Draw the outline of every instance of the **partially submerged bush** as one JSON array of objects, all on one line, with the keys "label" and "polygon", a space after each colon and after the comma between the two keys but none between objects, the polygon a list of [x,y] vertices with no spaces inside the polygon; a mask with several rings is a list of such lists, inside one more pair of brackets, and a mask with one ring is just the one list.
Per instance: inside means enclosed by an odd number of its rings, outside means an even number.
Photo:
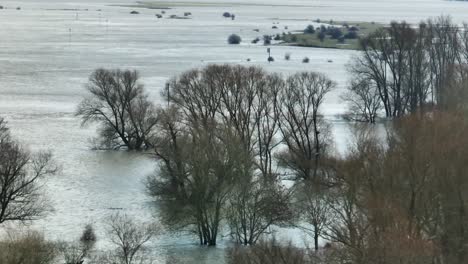
[{"label": "partially submerged bush", "polygon": [[231,44],[240,44],[242,40],[240,36],[236,34],[231,34],[228,38],[228,43]]},{"label": "partially submerged bush", "polygon": [[139,12],[137,11],[131,11],[130,14],[139,14]]},{"label": "partially submerged bush", "polygon": [[248,247],[235,247],[228,250],[227,255],[227,260],[229,264],[269,264],[273,263],[278,264],[302,264],[309,263],[306,251],[295,247],[290,244],[282,245],[275,239],[268,241],[262,241],[256,245]]},{"label": "partially submerged bush", "polygon": [[252,44],[257,44],[260,40],[258,37],[256,38],[253,40],[252,39]]},{"label": "partially submerged bush", "polygon": [[271,56],[268,57],[268,62],[274,62],[274,58]]},{"label": "partially submerged bush", "polygon": [[307,57],[304,57],[302,61],[304,63],[309,63],[310,61],[311,60]]},{"label": "partially submerged bush", "polygon": [[289,61],[291,57],[291,54],[290,53],[286,53],[284,58],[286,58],[284,59]]},{"label": "partially submerged bush", "polygon": [[264,41],[264,45],[270,45],[272,40],[272,37],[268,35],[264,35],[263,38]]},{"label": "partially submerged bush", "polygon": [[227,12],[224,12],[223,15],[223,17],[227,18],[231,17],[231,13]]},{"label": "partially submerged bush", "polygon": [[45,240],[43,235],[34,231],[27,231],[26,233],[20,234],[15,234],[9,233],[7,239],[0,242],[0,263],[5,264],[51,264],[57,255],[57,252],[54,244]]}]

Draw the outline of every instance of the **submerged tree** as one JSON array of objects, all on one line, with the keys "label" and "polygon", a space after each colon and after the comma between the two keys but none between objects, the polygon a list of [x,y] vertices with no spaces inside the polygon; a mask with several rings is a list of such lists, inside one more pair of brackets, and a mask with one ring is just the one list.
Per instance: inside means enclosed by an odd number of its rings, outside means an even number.
[{"label": "submerged tree", "polygon": [[52,162],[52,155],[47,152],[42,152],[33,154],[26,150],[16,141],[10,135],[8,129],[4,120],[0,118],[0,224],[9,221],[25,221],[32,220],[42,215],[47,208],[40,190],[40,180],[56,172],[57,168]]},{"label": "submerged tree", "polygon": [[97,122],[100,126],[100,145],[109,148],[117,149],[125,146],[128,150],[141,150],[152,146],[151,142],[153,134],[153,129],[157,122],[156,112],[153,104],[149,101],[142,85],[138,82],[139,76],[136,71],[129,71],[98,69],[90,76],[87,88],[90,96],[82,101],[79,106],[76,115],[81,117],[83,125],[92,122]]},{"label": "submerged tree", "polygon": [[289,77],[286,82],[286,87],[282,91],[279,101],[280,129],[283,137],[283,141],[287,147],[286,151],[277,156],[281,165],[293,171],[298,178],[307,179],[318,180],[319,168],[319,163],[321,159],[325,158],[330,143],[328,126],[324,121],[319,111],[320,107],[324,101],[325,95],[335,87],[335,83],[323,74],[303,72]]}]

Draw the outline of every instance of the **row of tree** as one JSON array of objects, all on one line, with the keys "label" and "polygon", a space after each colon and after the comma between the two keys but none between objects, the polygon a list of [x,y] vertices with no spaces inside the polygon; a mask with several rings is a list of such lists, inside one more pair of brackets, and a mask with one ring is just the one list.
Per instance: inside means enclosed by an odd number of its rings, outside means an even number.
[{"label": "row of tree", "polygon": [[[354,263],[463,263],[468,259],[466,245],[468,237],[464,227],[467,222],[467,197],[464,189],[468,183],[465,171],[468,122],[464,112],[453,110],[430,110],[394,120],[384,141],[377,139],[371,127],[359,127],[355,129],[356,144],[344,158],[333,155],[329,129],[319,110],[325,96],[336,85],[324,75],[316,73],[300,73],[284,78],[255,67],[212,65],[201,69],[191,70],[171,80],[163,94],[168,103],[153,112],[157,115],[151,142],[159,167],[158,173],[148,178],[148,190],[158,201],[164,223],[173,228],[190,228],[198,237],[201,245],[215,245],[219,236],[227,230],[234,240],[241,244],[252,245],[271,231],[273,226],[295,226],[311,234],[315,242],[313,247],[319,250],[319,238],[332,242],[333,248],[327,256],[328,263],[347,261]],[[284,187],[285,180],[292,180],[293,187]],[[116,76],[118,71],[109,71]]]},{"label": "row of tree", "polygon": [[405,22],[392,22],[389,27],[381,28],[360,41],[362,52],[350,62],[348,69],[352,77],[349,87],[349,92],[345,97],[351,106],[351,118],[374,123],[382,111],[387,118],[400,117],[424,108],[430,108],[436,106],[443,109],[458,108],[466,97],[464,86],[467,80],[468,44],[468,24],[461,27],[453,23],[449,17],[442,17],[422,22],[415,28]]}]

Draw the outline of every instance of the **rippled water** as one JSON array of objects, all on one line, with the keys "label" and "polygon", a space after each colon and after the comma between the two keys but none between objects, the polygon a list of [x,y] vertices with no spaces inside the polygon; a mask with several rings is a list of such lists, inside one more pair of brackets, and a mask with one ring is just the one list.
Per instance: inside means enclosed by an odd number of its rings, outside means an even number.
[{"label": "rippled water", "polygon": [[[335,115],[343,113],[346,109],[339,97],[348,78],[344,66],[355,52],[349,51],[272,46],[272,53],[277,61],[268,65],[266,47],[248,44],[258,35],[268,33],[281,33],[284,25],[291,30],[301,30],[314,19],[388,22],[393,19],[415,22],[442,14],[449,14],[459,23],[467,16],[468,3],[433,0],[397,0],[393,1],[365,0],[271,0],[238,1],[218,0],[191,0],[197,2],[227,3],[225,7],[180,7],[167,11],[168,14],[182,14],[189,11],[194,15],[192,20],[156,19],[154,15],[158,10],[140,9],[141,15],[130,15],[131,8],[111,6],[117,4],[132,4],[132,1],[116,0],[77,0],[29,1],[2,1],[0,5],[9,8],[0,12],[0,115],[5,116],[15,135],[31,149],[51,149],[62,168],[61,172],[47,181],[45,188],[54,209],[47,217],[34,223],[34,228],[41,230],[51,239],[71,240],[77,237],[86,223],[95,223],[99,235],[103,237],[102,219],[117,210],[148,220],[157,215],[145,193],[143,179],[155,170],[151,157],[135,153],[91,151],[88,142],[95,135],[93,127],[81,128],[79,120],[72,114],[85,92],[83,88],[89,74],[97,67],[119,68],[131,68],[139,70],[152,99],[159,103],[159,92],[167,79],[187,69],[213,63],[236,63],[260,65],[267,70],[286,74],[301,70],[325,72],[338,83],[338,89],[329,95],[322,111],[334,124],[337,148],[341,151],[346,148],[349,132],[345,124],[336,120]],[[196,244],[196,240],[183,233],[164,233],[152,246],[162,263],[168,256],[178,263],[221,263],[225,239],[217,249],[200,249]],[[233,32],[244,38],[244,44],[233,46],[226,45],[226,37]],[[235,12],[236,21],[223,19],[220,15],[225,11]],[[301,237],[293,231],[283,231],[285,236]],[[287,51],[292,54],[291,62],[282,59]],[[300,63],[306,55],[312,60],[308,65]],[[280,22],[280,30],[271,29],[273,22]],[[85,9],[89,11],[50,10],[49,9]],[[240,2],[258,3],[247,6],[236,4]],[[22,11],[14,10],[21,5]],[[257,27],[261,33],[253,32]],[[106,246],[104,238],[101,246]]]}]

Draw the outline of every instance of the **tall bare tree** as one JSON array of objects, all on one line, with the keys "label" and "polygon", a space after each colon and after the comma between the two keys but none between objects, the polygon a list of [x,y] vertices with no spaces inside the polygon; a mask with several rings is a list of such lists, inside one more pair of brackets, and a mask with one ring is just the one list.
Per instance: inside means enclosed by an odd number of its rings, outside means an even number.
[{"label": "tall bare tree", "polygon": [[97,122],[100,126],[100,133],[101,145],[110,148],[117,149],[122,147],[126,147],[130,150],[141,150],[152,146],[153,129],[157,122],[156,110],[148,99],[144,91],[143,85],[138,82],[139,76],[137,72],[128,70],[123,71],[119,70],[114,70],[98,69],[91,74],[87,88],[90,95],[79,104],[76,115],[81,116],[83,125],[92,122]]},{"label": "tall bare tree", "polygon": [[330,141],[328,139],[328,127],[321,116],[319,110],[324,100],[326,94],[335,87],[335,83],[323,74],[304,72],[291,76],[287,79],[285,88],[283,89],[279,100],[281,104],[279,108],[280,120],[280,129],[283,136],[283,140],[287,147],[287,152],[283,152],[279,157],[281,164],[295,172],[298,177],[305,179],[317,179],[320,159],[325,156]]},{"label": "tall bare tree", "polygon": [[17,142],[11,137],[4,121],[0,118],[0,224],[9,221],[26,221],[35,219],[43,214],[47,208],[41,192],[40,180],[56,172],[57,168],[52,162],[52,155],[47,152],[42,152],[33,154],[26,150]]}]

